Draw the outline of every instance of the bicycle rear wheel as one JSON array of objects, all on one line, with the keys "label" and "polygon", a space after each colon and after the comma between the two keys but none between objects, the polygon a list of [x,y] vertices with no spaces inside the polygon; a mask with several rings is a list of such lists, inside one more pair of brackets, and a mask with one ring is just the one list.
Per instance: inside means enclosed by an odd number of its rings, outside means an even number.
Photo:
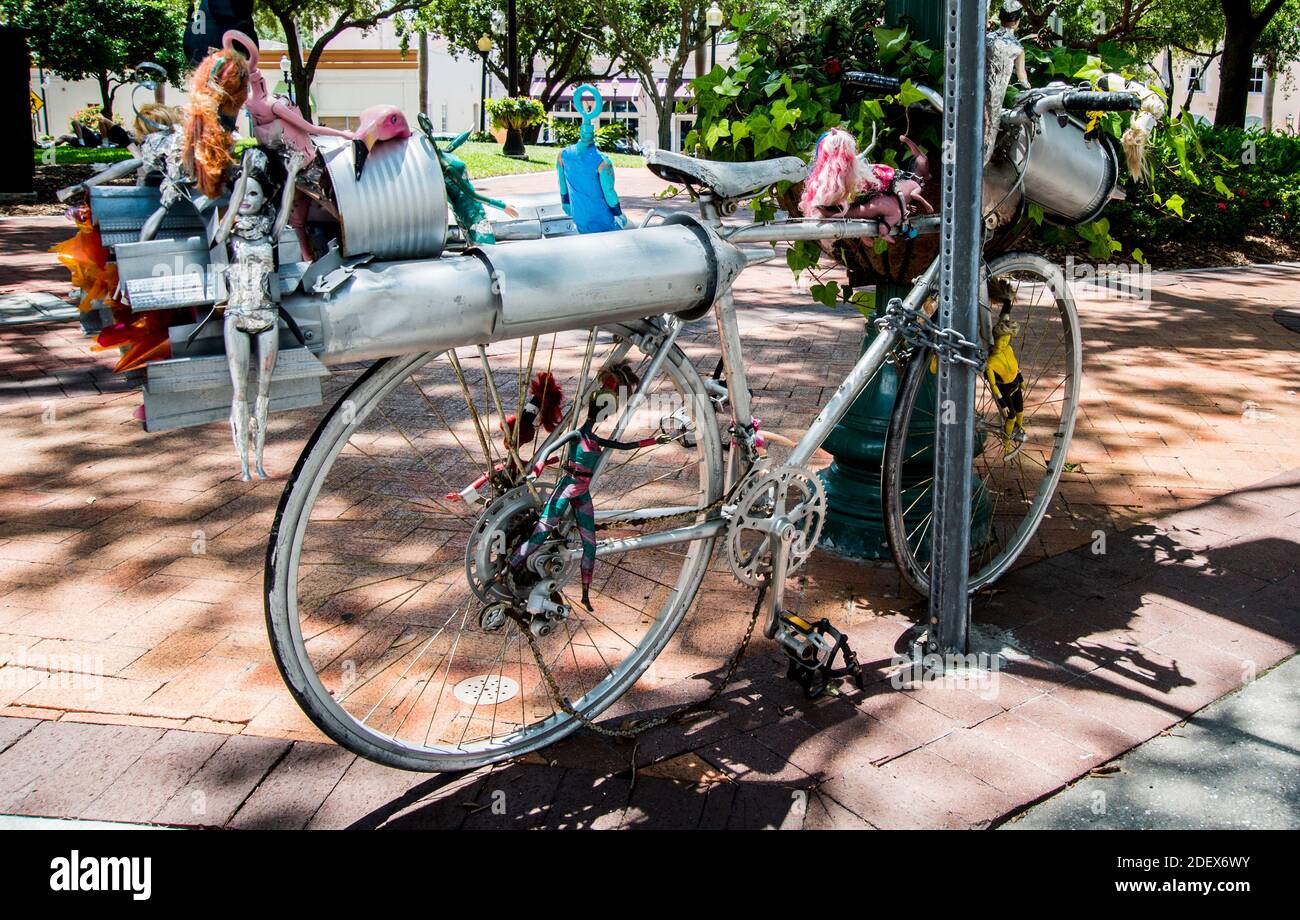
[{"label": "bicycle rear wheel", "polygon": [[[969,588],[973,593],[995,581],[1011,567],[1031,543],[1052,502],[1064,466],[1077,415],[1082,369],[1079,322],[1073,299],[1062,274],[1052,262],[1035,255],[1011,253],[988,264],[992,322],[1005,314],[1020,326],[1011,341],[1023,377],[1024,441],[1010,440],[1004,427],[1005,418],[989,382],[982,374],[977,385]],[[931,351],[918,351],[908,363],[889,425],[882,475],[887,535],[892,557],[906,581],[922,596],[929,595],[935,458],[935,376]]]},{"label": "bicycle rear wheel", "polygon": [[[265,586],[268,628],[276,661],[295,700],[324,734],[361,756],[398,768],[426,771],[463,770],[525,754],[561,738],[581,723],[557,703],[529,647],[527,617],[515,618],[494,605],[493,582],[513,550],[528,537],[557,476],[545,472],[532,489],[511,469],[528,468],[547,433],[542,429],[517,461],[502,447],[501,416],[516,415],[537,372],[549,372],[563,391],[566,410],[583,397],[600,368],[626,361],[640,379],[641,408],[629,413],[622,440],[691,431],[671,443],[613,454],[591,489],[596,518],[610,523],[598,538],[635,536],[619,523],[629,510],[662,509],[686,516],[715,502],[722,492],[722,464],[718,429],[700,377],[675,345],[654,371],[660,328],[647,322],[629,325],[381,361],[356,382],[323,421],[304,451],[282,497],[268,550]],[[590,613],[573,601],[578,565],[563,554],[582,545],[572,518],[566,518],[529,559],[529,580],[555,579],[551,600],[569,611],[547,633],[531,632],[545,663],[574,710],[593,719],[635,683],[670,638],[691,604],[707,567],[713,539],[605,555],[597,561]],[[485,474],[484,503],[451,497]],[[555,433],[572,428],[573,412]]]}]

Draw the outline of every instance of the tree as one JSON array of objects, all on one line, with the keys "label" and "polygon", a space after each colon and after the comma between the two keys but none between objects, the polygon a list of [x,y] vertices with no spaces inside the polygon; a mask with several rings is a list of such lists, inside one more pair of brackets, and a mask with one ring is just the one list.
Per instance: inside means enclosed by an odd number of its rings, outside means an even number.
[{"label": "tree", "polygon": [[148,61],[164,67],[171,81],[178,81],[186,68],[182,34],[186,25],[186,6],[178,0],[2,0],[7,21],[28,30],[31,50],[44,68],[67,80],[94,79],[98,85],[104,116],[112,118],[116,91],[128,82],[135,65]]},{"label": "tree", "polygon": [[[1215,126],[1239,127],[1244,126],[1251,78],[1257,44],[1270,23],[1284,8],[1288,7],[1289,18],[1296,16],[1298,0],[1221,0],[1225,28],[1220,68],[1219,92],[1215,115]],[[1290,27],[1295,28],[1296,24],[1293,18]]]},{"label": "tree", "polygon": [[[605,79],[618,72],[617,58],[602,24],[589,0],[519,0],[517,11],[517,50],[519,66],[519,92],[527,96],[536,79],[542,80],[542,89],[536,96],[548,112],[567,89],[585,80]],[[504,23],[497,25],[493,16],[503,5],[497,0],[440,0],[427,6],[416,17],[419,25],[444,38],[452,55],[458,57],[464,53],[481,60],[476,43],[484,34],[493,39],[493,48],[486,57],[488,70],[508,86],[508,63]],[[598,55],[610,61],[602,73],[593,73],[592,62]]]},{"label": "tree", "polygon": [[[259,0],[259,24],[265,21],[283,36],[290,65],[290,79],[294,87],[294,98],[305,117],[311,118],[310,89],[324,51],[330,42],[347,29],[371,30],[389,18],[416,11],[429,4],[433,0]],[[303,30],[316,34],[314,41],[307,43],[303,40]]]},{"label": "tree", "polygon": [[[676,107],[677,93],[684,83],[685,67],[697,48],[709,37],[705,15],[709,0],[591,0],[602,22],[608,27],[627,66],[637,76],[645,96],[655,111],[658,122],[658,147],[671,150],[672,115]],[[657,65],[661,60],[667,64],[661,90]]]}]

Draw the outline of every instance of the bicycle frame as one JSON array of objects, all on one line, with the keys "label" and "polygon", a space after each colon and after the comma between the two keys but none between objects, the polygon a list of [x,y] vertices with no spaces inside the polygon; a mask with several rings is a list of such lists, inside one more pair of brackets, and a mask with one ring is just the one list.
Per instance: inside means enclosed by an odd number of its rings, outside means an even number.
[{"label": "bicycle frame", "polygon": [[[744,478],[756,460],[755,427],[734,296],[729,289],[713,304],[734,429],[734,439],[725,482],[727,487]],[[878,334],[810,424],[787,459],[789,465],[805,466],[899,344],[899,334],[887,328]],[[732,243],[773,243],[803,240],[829,241],[879,236],[875,220],[787,220],[744,225],[724,229],[713,202],[706,196],[701,202],[705,220]],[[598,542],[597,555],[602,556],[713,538],[725,531],[727,520],[718,518],[649,534]],[[917,309],[934,293],[938,275],[937,257],[917,279],[904,301],[906,307]],[[652,356],[647,378],[657,371],[675,341],[680,322],[670,326]],[[618,419],[613,437],[620,437],[644,396],[634,393]],[[926,217],[912,223],[919,232],[937,232],[938,219]],[[597,520],[628,517],[626,511],[608,510],[596,513]],[[645,516],[690,509],[644,509]],[[580,550],[564,550],[563,556],[576,558]],[[547,445],[538,453],[544,455]]]}]

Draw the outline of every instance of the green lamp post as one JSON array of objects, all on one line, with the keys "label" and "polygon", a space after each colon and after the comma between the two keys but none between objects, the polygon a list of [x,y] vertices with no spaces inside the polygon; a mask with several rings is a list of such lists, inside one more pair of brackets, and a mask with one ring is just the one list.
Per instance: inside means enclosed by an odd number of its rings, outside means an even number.
[{"label": "green lamp post", "polygon": [[[838,554],[858,559],[881,559],[890,556],[884,527],[881,482],[885,437],[900,381],[893,365],[885,365],[833,431],[823,446],[835,459],[821,475],[828,497],[828,512],[820,544]],[[886,0],[886,22],[896,26],[904,15],[910,20],[915,36],[937,48],[940,42],[944,13],[941,0]],[[893,284],[876,285],[876,311],[882,310],[892,297],[905,297],[908,288]],[[868,320],[863,343],[864,351],[876,334],[875,326]],[[921,393],[917,404],[933,404],[934,394]],[[913,513],[922,515],[929,510],[918,506]],[[913,436],[925,436],[919,431],[912,431]]]}]

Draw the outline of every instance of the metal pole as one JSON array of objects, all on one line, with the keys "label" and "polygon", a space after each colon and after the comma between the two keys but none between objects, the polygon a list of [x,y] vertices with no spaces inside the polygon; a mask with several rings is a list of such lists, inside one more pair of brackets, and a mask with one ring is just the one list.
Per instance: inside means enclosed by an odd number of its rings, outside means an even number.
[{"label": "metal pole", "polygon": [[[944,36],[945,66],[942,170],[941,273],[938,312],[938,327],[952,329],[971,342],[977,342],[982,233],[981,201],[985,46],[985,4],[948,0]],[[941,360],[938,371],[938,389],[933,543],[928,651],[944,654],[966,654],[970,608],[968,584],[971,479],[974,436],[975,369],[965,364]]]},{"label": "metal pole", "polygon": [[718,28],[711,28],[711,46],[710,69],[711,71],[716,65],[716,56]]},{"label": "metal pole", "polygon": [[479,133],[485,132],[485,105],[487,90],[487,63],[486,54],[482,54],[482,64],[479,121]]},{"label": "metal pole", "polygon": [[518,77],[517,24],[517,0],[509,0],[507,18],[507,41],[508,73],[509,80],[508,95],[513,98],[519,94]]}]

